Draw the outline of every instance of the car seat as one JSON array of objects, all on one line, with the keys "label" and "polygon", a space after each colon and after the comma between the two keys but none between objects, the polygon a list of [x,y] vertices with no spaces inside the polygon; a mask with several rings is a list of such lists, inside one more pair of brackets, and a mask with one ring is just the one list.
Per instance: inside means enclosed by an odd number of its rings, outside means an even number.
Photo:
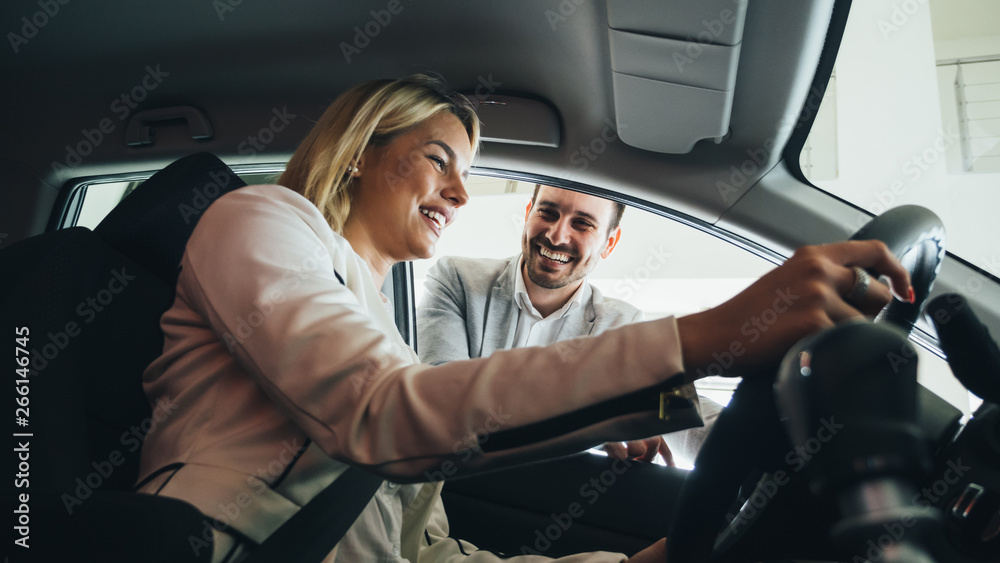
[{"label": "car seat", "polygon": [[192,506],[176,499],[133,493],[143,438],[171,406],[150,407],[141,387],[141,373],[162,351],[163,337],[158,320],[173,302],[178,266],[188,238],[205,208],[220,196],[246,184],[215,156],[203,152],[180,159],[151,177],[120,203],[94,230],[78,227],[50,232],[18,242],[0,252],[0,326],[15,339],[15,328],[27,327],[30,375],[17,386],[26,387],[27,405],[15,420],[12,449],[28,450],[24,481],[10,480],[10,499],[28,495],[23,512],[13,512],[15,532],[14,540],[26,533],[31,559],[47,561],[210,561],[211,549],[192,550],[190,538],[204,539],[207,520]]}]

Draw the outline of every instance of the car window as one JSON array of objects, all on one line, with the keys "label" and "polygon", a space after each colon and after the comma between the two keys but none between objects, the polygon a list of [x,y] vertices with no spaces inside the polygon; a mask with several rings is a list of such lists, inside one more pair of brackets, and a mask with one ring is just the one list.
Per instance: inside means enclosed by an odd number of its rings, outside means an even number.
[{"label": "car window", "polygon": [[94,182],[82,187],[85,192],[84,196],[75,225],[94,229],[105,216],[141,182],[123,181],[111,181],[109,182]]},{"label": "car window", "polygon": [[[588,280],[606,296],[623,300],[639,308],[648,319],[671,315],[680,316],[713,307],[732,297],[775,265],[771,261],[718,237],[669,218],[636,208],[628,208],[622,219],[622,238],[611,256],[599,264]],[[526,209],[534,189],[533,183],[495,177],[472,175],[467,182],[470,200],[460,211],[439,242],[434,258],[413,262],[415,302],[420,304],[426,274],[440,256],[461,256],[485,258],[508,258],[519,252]],[[67,223],[92,228],[124,197],[142,181],[135,178],[124,181],[98,179],[89,180],[76,223]],[[945,360],[917,345],[919,380],[926,386],[968,414],[981,404],[979,399],[951,385],[952,376]],[[725,405],[738,381],[730,378],[709,377],[698,382],[699,393]],[[281,174],[278,166],[240,171],[241,178],[249,184],[274,183]]]},{"label": "car window", "polygon": [[[725,240],[666,217],[629,207],[622,218],[622,237],[614,252],[593,271],[588,280],[606,296],[623,300],[637,307],[650,319],[670,315],[682,316],[718,305],[736,294],[774,266],[772,262]],[[435,258],[414,262],[415,301],[420,304],[427,271],[442,256],[508,258],[519,252],[526,207],[530,200],[535,184],[498,178],[472,176],[467,185],[471,201],[458,212],[456,221],[448,227],[438,244]],[[918,374],[920,382],[968,414],[975,409],[980,401],[950,384],[953,377],[945,361],[918,345]],[[725,405],[738,381],[730,378],[710,377],[698,382],[699,393]]]},{"label": "car window", "polygon": [[[927,206],[940,216],[947,230],[946,246],[950,252],[995,276],[1000,276],[1000,225],[994,214],[1000,203],[1000,85],[1000,4],[991,2],[951,2],[934,1],[897,3],[857,2],[852,5],[835,68],[799,158],[801,172],[811,183],[876,215],[903,204]],[[943,383],[951,374],[943,360],[920,347],[921,382],[968,413],[982,402],[969,393],[969,405],[964,407],[964,391]],[[850,232],[859,228],[860,224],[846,226]]]},{"label": "car window", "polygon": [[1000,2],[854,2],[836,61],[836,68],[799,159],[802,172],[811,183],[874,214],[904,204],[919,204],[934,210],[946,225],[948,250],[995,276],[1000,276],[1000,224],[994,215],[1000,203],[1000,68]]},{"label": "car window", "polygon": [[[621,219],[622,234],[620,241],[610,256],[601,262],[587,279],[607,297],[623,300],[641,309],[647,319],[697,312],[717,305],[733,296],[775,265],[771,262],[718,238],[664,217],[643,210],[628,208]],[[520,252],[525,213],[534,189],[534,183],[487,177],[472,177],[466,186],[471,195],[469,203],[459,211],[455,222],[448,227],[438,244],[435,258],[414,262],[416,303],[421,302],[426,274],[440,256],[459,256],[485,258],[508,258]],[[738,381],[732,379],[713,377],[698,382],[699,392],[725,405]]]},{"label": "car window", "polygon": [[[112,209],[153,173],[130,175],[127,179],[109,178],[91,178],[72,189],[83,196],[77,205],[76,198],[69,198],[70,204],[63,227],[80,226],[94,229]],[[284,166],[264,165],[237,170],[241,179],[248,185],[276,183]]]}]

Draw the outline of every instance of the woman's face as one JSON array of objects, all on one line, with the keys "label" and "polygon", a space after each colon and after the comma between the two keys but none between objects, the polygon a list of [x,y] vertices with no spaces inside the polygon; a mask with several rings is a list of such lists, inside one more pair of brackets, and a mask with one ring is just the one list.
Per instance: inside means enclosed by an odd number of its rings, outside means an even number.
[{"label": "woman's face", "polygon": [[389,144],[379,147],[371,147],[363,153],[356,175],[348,227],[361,226],[382,258],[391,262],[431,257],[444,228],[454,220],[457,208],[465,204],[469,198],[464,186],[471,163],[472,151],[468,134],[459,119],[450,113],[441,113],[393,139]]}]

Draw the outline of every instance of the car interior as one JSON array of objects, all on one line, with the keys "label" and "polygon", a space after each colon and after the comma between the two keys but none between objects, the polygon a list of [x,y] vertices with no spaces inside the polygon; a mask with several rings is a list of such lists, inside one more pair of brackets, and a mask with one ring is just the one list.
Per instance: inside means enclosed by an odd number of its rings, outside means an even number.
[{"label": "car interior", "polygon": [[[184,501],[135,493],[141,442],[173,406],[145,399],[141,373],[164,347],[158,320],[174,300],[178,265],[191,232],[212,201],[249,184],[275,183],[298,144],[337,94],[363,81],[425,73],[440,76],[475,104],[484,136],[467,187],[472,199],[443,237],[437,254],[505,258],[518,250],[525,209],[536,183],[574,190],[626,203],[623,243],[589,278],[603,293],[635,304],[649,318],[690,313],[721,303],[804,245],[855,239],[881,239],[900,259],[914,281],[916,304],[895,300],[874,320],[841,324],[796,343],[777,372],[740,380],[719,372],[699,382],[699,394],[726,405],[701,448],[675,467],[635,461],[622,465],[593,452],[447,481],[443,495],[453,535],[498,554],[559,556],[598,549],[633,554],[666,535],[669,561],[906,561],[964,563],[1000,560],[1000,397],[1000,227],[992,216],[1000,200],[1000,8],[985,0],[560,0],[458,1],[367,0],[360,2],[225,0],[154,3],[15,0],[0,7],[9,48],[3,51],[7,124],[0,133],[0,326],[15,343],[7,374],[14,406],[8,491],[12,537],[4,552],[11,561],[211,561],[211,521]],[[354,519],[345,490],[332,490],[313,501],[261,546],[250,561],[320,561]],[[420,352],[415,310],[431,260],[395,265],[386,286],[402,337]]]}]

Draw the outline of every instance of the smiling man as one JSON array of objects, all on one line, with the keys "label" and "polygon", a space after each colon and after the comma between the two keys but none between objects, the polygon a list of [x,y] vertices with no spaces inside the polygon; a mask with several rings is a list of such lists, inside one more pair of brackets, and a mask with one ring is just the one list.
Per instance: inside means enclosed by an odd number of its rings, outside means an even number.
[{"label": "smiling man", "polygon": [[[547,318],[561,308],[572,308],[571,303],[580,303],[573,297],[580,296],[586,277],[597,265],[600,259],[606,258],[611,254],[621,235],[620,221],[625,205],[589,195],[545,186],[537,185],[532,200],[528,207],[523,235],[518,289],[528,297],[529,303],[519,303],[519,307]],[[639,319],[639,311],[630,305],[616,300],[606,300],[610,310],[625,315],[631,314],[631,320]]]},{"label": "smiling man", "polygon": [[[425,284],[426,294],[417,311],[418,351],[423,362],[436,364],[450,361],[488,356],[496,351],[519,347],[547,345],[558,341],[599,334],[608,329],[643,319],[642,311],[623,301],[605,297],[587,282],[587,275],[615,249],[621,235],[620,221],[625,205],[598,197],[548,186],[537,185],[527,210],[520,254],[506,260],[442,257],[428,274]],[[662,439],[654,438],[646,441],[606,445],[608,452],[617,457],[636,457],[649,461],[659,453],[672,465],[672,455]]]},{"label": "smiling man", "polygon": [[528,208],[522,239],[521,254],[505,260],[442,257],[427,275],[425,298],[418,309],[419,350],[423,362],[434,363],[487,356],[495,351],[516,347],[542,345],[565,339],[597,334],[609,328],[642,319],[642,312],[623,301],[607,298],[585,281],[601,259],[610,256],[621,235],[620,219],[625,206],[598,197],[547,186],[537,186]]}]

